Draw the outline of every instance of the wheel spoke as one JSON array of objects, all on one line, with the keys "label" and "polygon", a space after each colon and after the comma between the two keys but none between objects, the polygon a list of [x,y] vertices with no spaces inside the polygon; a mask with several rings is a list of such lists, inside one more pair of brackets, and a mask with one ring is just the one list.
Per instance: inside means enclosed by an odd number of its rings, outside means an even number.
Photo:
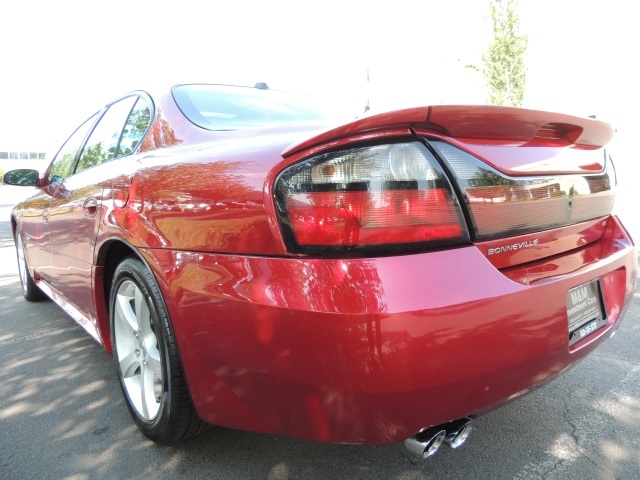
[{"label": "wheel spoke", "polygon": [[148,304],[141,290],[136,288],[134,304],[135,304],[135,311],[140,329],[140,331],[145,340],[145,345],[148,342],[154,345],[156,341],[155,336],[151,328],[150,320],[150,312]]},{"label": "wheel spoke", "polygon": [[140,362],[135,350],[131,350],[126,356],[119,361],[121,373],[124,378],[129,378],[136,375],[136,371],[140,368]]},{"label": "wheel spoke", "polygon": [[146,418],[150,419],[155,417],[159,410],[160,404],[161,382],[155,375],[150,365],[147,363],[142,366],[142,404],[143,414]]},{"label": "wheel spoke", "polygon": [[150,392],[153,392],[153,382],[152,373],[150,369],[143,364],[141,372],[141,400],[142,414],[145,418],[150,419],[148,404]]},{"label": "wheel spoke", "polygon": [[118,294],[116,304],[116,316],[123,321],[121,327],[128,327],[131,333],[135,332],[139,329],[138,320],[136,315],[131,306],[131,297],[127,295],[122,294]]},{"label": "wheel spoke", "polygon": [[124,382],[127,393],[133,407],[139,412],[141,412],[142,394],[142,385],[141,376],[142,375],[138,374],[131,377],[124,378]]},{"label": "wheel spoke", "polygon": [[160,359],[160,354],[158,350],[154,348],[155,349],[147,350],[146,362],[147,362],[146,368],[150,370],[154,375],[161,379],[163,378],[162,373],[162,369]]}]

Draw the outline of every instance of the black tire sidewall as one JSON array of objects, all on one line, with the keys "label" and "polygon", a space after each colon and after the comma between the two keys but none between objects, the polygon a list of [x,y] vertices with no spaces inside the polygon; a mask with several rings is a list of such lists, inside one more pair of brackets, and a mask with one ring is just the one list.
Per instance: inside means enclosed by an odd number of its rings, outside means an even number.
[{"label": "black tire sidewall", "polygon": [[[135,422],[145,435],[155,441],[162,441],[170,428],[170,423],[172,415],[172,386],[170,358],[169,351],[170,343],[167,339],[167,335],[172,335],[168,315],[156,282],[148,268],[139,259],[129,258],[120,263],[116,270],[110,294],[110,316],[111,338],[114,358],[116,362],[116,370],[118,379],[126,401],[127,406]],[[158,348],[161,360],[163,380],[163,391],[159,410],[155,418],[150,421],[140,416],[132,404],[125,386],[118,360],[114,323],[114,310],[117,292],[120,286],[127,280],[133,281],[140,289],[147,300],[150,316],[158,342]]]}]

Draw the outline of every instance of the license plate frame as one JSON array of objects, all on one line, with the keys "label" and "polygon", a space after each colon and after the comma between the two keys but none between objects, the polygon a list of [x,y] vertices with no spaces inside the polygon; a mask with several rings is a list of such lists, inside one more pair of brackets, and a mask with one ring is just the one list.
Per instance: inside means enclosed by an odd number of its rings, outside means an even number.
[{"label": "license plate frame", "polygon": [[572,288],[567,293],[566,300],[569,340],[569,347],[587,337],[604,326],[607,322],[605,305],[600,280],[601,279],[597,278],[590,281]]}]

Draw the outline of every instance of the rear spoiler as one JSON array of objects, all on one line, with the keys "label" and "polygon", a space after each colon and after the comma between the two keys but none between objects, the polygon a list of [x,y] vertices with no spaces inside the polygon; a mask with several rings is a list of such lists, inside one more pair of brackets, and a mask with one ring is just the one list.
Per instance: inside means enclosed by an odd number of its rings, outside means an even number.
[{"label": "rear spoiler", "polygon": [[313,137],[307,140],[290,146],[282,152],[284,158],[312,147],[352,135],[392,128],[415,128],[452,138],[474,140],[493,140],[512,145],[571,146],[586,148],[598,148],[607,144],[614,136],[614,129],[608,124],[591,119],[555,113],[511,107],[489,106],[427,106],[399,110],[368,116],[340,126]]}]

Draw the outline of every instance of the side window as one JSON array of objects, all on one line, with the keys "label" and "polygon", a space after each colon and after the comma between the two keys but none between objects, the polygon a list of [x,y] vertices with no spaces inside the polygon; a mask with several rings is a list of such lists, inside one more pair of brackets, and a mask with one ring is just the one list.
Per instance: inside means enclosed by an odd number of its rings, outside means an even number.
[{"label": "side window", "polygon": [[139,98],[136,96],[131,96],[112,104],[100,120],[88,139],[77,166],[76,173],[111,160],[116,157],[116,152],[118,144],[125,122],[129,115],[135,102]]},{"label": "side window", "polygon": [[84,140],[89,130],[96,120],[97,114],[95,114],[86,121],[79,127],[75,131],[64,144],[61,148],[53,161],[48,177],[49,182],[53,183],[62,181],[70,175],[75,161]]},{"label": "side window", "polygon": [[128,155],[134,152],[149,127],[150,121],[151,110],[146,100],[141,97],[139,97],[128,119],[118,146],[118,157]]}]

